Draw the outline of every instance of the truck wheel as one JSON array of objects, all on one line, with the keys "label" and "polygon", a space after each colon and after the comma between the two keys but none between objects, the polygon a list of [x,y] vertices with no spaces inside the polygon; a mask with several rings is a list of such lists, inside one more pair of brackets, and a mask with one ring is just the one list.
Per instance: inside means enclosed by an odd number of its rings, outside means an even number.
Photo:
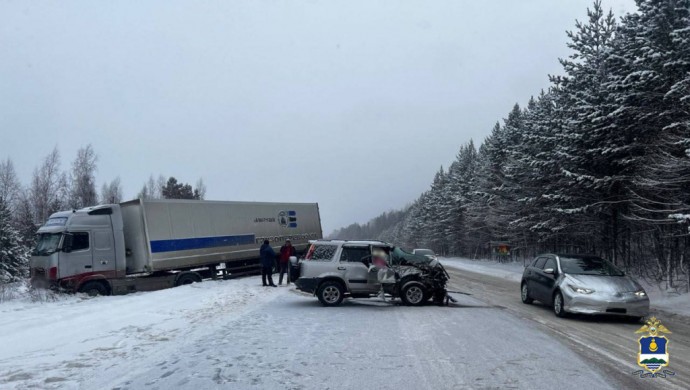
[{"label": "truck wheel", "polygon": [[84,293],[90,296],[97,296],[101,295],[102,296],[109,295],[108,289],[102,282],[96,281],[91,281],[86,283],[80,287],[79,292]]},{"label": "truck wheel", "polygon": [[188,273],[181,275],[176,281],[176,286],[186,285],[202,281],[195,274],[189,273]]},{"label": "truck wheel", "polygon": [[414,281],[406,283],[401,290],[401,299],[404,304],[411,306],[418,306],[422,305],[425,301],[425,297],[427,293],[424,285],[419,282]]},{"label": "truck wheel", "polygon": [[341,283],[334,281],[327,281],[322,283],[317,292],[317,296],[322,305],[327,306],[337,306],[343,301],[345,292],[343,287]]}]

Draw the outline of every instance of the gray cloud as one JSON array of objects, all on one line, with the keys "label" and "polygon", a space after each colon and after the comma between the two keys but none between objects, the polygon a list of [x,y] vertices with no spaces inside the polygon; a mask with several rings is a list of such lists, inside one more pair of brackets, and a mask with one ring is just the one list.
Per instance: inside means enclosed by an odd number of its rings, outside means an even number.
[{"label": "gray cloud", "polygon": [[[521,105],[548,85],[547,74],[560,72],[557,58],[568,55],[565,31],[573,28],[575,19],[585,19],[589,1],[356,1],[246,1],[0,2],[0,159],[11,158],[25,184],[35,166],[57,144],[66,169],[80,147],[91,142],[99,158],[98,185],[121,175],[126,198],[133,197],[150,174],[164,173],[192,183],[202,176],[208,187],[208,199],[319,202],[325,232],[353,222],[363,222],[385,210],[404,206],[426,189],[438,168],[451,163],[459,146],[473,138],[478,144],[517,101]],[[633,0],[603,2],[618,15],[635,9]]]}]

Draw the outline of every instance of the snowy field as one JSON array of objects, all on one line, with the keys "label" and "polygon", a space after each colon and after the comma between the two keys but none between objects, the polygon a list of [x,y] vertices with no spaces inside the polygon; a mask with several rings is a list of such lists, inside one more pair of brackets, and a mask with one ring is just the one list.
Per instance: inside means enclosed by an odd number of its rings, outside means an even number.
[{"label": "snowy field", "polygon": [[219,389],[420,389],[517,388],[601,389],[614,388],[592,366],[553,337],[534,329],[530,323],[509,314],[502,308],[487,305],[471,297],[461,296],[457,307],[406,307],[377,299],[347,300],[338,308],[323,308],[314,297],[297,292],[293,287],[261,288],[258,276],[228,281],[211,281],[159,291],[112,297],[59,296],[58,301],[38,303],[18,298],[0,305],[0,389]]},{"label": "snowy field", "polygon": [[[524,268],[522,262],[500,263],[495,261],[479,260],[474,260],[459,258],[441,258],[441,262],[445,265],[459,269],[489,275],[519,282],[521,278]],[[690,316],[690,294],[675,295],[666,293],[662,291],[656,286],[647,283],[643,280],[637,279],[649,295],[652,309],[657,309],[686,316]]]}]

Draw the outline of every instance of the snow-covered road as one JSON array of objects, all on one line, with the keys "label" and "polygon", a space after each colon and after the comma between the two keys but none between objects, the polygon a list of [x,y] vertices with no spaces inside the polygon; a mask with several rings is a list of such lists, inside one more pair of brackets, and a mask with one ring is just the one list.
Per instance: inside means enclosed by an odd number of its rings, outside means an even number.
[{"label": "snow-covered road", "polygon": [[462,296],[457,307],[406,307],[377,300],[348,300],[340,307],[324,308],[313,298],[286,287],[262,288],[256,276],[240,280],[207,282],[161,291],[127,296],[94,298],[64,297],[58,302],[46,303],[8,302],[0,306],[0,388],[161,389],[353,389],[366,388],[389,389],[538,388],[615,388],[587,362],[549,334],[538,329],[529,321],[516,317],[501,307],[487,305],[471,297]]},{"label": "snow-covered road", "polygon": [[635,333],[642,325],[625,319],[607,316],[573,316],[564,319],[556,317],[551,308],[537,302],[531,305],[521,303],[519,291],[521,270],[521,265],[484,262],[456,259],[444,259],[451,276],[451,288],[466,291],[490,305],[498,305],[506,308],[507,312],[525,321],[536,331],[544,331],[550,334],[583,358],[591,362],[595,370],[605,376],[607,381],[622,389],[690,389],[690,381],[687,374],[690,370],[690,318],[684,315],[652,308],[652,315],[657,316],[673,333],[669,335],[670,367],[678,375],[665,378],[642,379],[632,373],[641,369],[637,364],[638,340],[641,335]]}]

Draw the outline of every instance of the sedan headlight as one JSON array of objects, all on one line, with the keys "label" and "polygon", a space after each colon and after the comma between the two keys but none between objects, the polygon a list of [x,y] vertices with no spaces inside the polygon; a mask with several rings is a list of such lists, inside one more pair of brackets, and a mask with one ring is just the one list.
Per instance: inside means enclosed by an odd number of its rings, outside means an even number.
[{"label": "sedan headlight", "polygon": [[635,292],[634,293],[636,297],[642,298],[647,296],[646,292],[644,290],[640,290]]},{"label": "sedan headlight", "polygon": [[572,290],[574,292],[582,294],[590,294],[594,292],[594,291],[595,290],[586,288],[578,287],[573,285],[569,285],[569,286]]}]

